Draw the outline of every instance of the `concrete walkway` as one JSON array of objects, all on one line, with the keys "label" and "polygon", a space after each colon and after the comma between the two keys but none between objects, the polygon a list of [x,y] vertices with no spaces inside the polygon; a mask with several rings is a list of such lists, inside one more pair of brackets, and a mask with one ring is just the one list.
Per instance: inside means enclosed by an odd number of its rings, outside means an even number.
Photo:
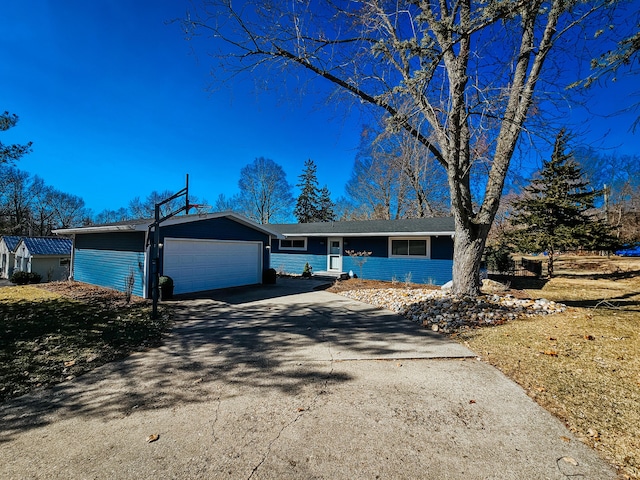
[{"label": "concrete walkway", "polygon": [[[285,280],[275,286],[219,292],[200,299],[183,299],[175,303],[178,324],[163,346],[105,366],[54,389],[19,398],[0,406],[0,478],[110,479],[114,478],[297,479],[423,478],[428,479],[564,479],[575,476],[590,479],[616,478],[611,468],[497,370],[476,360],[472,352],[440,335],[429,332],[393,314],[323,291],[310,291],[315,282]],[[151,444],[145,440],[154,433],[160,438]]]}]

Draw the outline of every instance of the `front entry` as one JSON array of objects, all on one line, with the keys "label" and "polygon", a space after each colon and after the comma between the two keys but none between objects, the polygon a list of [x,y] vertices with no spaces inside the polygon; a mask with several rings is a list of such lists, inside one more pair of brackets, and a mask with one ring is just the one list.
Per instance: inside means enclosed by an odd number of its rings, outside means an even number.
[{"label": "front entry", "polygon": [[328,238],[328,257],[327,270],[333,272],[342,272],[342,238],[339,238]]}]

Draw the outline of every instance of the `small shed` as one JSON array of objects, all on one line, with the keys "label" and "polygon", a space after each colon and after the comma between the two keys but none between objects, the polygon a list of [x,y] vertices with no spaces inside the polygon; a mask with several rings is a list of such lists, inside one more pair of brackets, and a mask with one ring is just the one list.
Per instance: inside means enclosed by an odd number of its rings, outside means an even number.
[{"label": "small shed", "polygon": [[15,263],[15,251],[22,237],[18,236],[10,236],[8,235],[0,237],[0,278],[9,279],[13,272]]},{"label": "small shed", "polygon": [[50,237],[23,237],[19,242],[15,251],[14,271],[20,271],[33,273],[37,273],[42,277],[42,281],[58,281],[68,279],[69,275],[71,256],[72,242],[70,238]]},{"label": "small shed", "polygon": [[[263,272],[269,269],[271,238],[280,236],[267,225],[260,225],[232,211],[215,213],[175,216],[162,223],[160,227],[160,255],[158,269],[160,275],[170,276],[174,282],[174,293],[179,294],[262,283]],[[73,235],[72,268],[72,278],[78,281],[125,291],[129,282],[133,283],[132,294],[146,298],[151,298],[152,276],[150,227],[154,220],[142,219],[87,227],[58,230],[53,233]]]}]

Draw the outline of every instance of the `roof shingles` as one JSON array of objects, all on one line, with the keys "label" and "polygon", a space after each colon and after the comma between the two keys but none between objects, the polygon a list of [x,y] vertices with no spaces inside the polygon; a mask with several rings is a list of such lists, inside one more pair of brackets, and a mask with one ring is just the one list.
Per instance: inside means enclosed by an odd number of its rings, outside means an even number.
[{"label": "roof shingles", "polygon": [[37,237],[24,237],[23,240],[31,255],[70,255],[72,247],[72,240],[67,238]]},{"label": "roof shingles", "polygon": [[453,217],[437,217],[435,218],[427,218],[387,220],[345,221],[289,224],[273,224],[269,227],[286,236],[303,235],[327,235],[331,236],[358,235],[372,236],[390,234],[405,234],[409,235],[426,234],[454,234],[455,228]]}]

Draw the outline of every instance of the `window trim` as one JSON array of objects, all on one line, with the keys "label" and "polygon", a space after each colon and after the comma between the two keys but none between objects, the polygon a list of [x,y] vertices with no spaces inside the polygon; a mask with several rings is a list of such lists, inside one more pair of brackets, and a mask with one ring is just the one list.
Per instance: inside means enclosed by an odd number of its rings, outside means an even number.
[{"label": "window trim", "polygon": [[[307,241],[307,237],[290,237],[279,240],[279,251],[306,251],[308,243]],[[304,246],[300,247],[293,246],[293,242],[301,240],[304,242]],[[291,241],[292,246],[287,247],[282,244],[283,241]]]},{"label": "window trim", "polygon": [[[388,237],[388,258],[401,258],[408,259],[406,258],[421,259],[431,259],[431,236],[422,237],[418,237],[404,236],[402,237]],[[410,240],[422,240],[426,241],[426,255],[403,255],[393,254],[393,250],[392,246],[394,241],[399,241],[397,240],[407,241],[407,252],[408,250]]]}]

